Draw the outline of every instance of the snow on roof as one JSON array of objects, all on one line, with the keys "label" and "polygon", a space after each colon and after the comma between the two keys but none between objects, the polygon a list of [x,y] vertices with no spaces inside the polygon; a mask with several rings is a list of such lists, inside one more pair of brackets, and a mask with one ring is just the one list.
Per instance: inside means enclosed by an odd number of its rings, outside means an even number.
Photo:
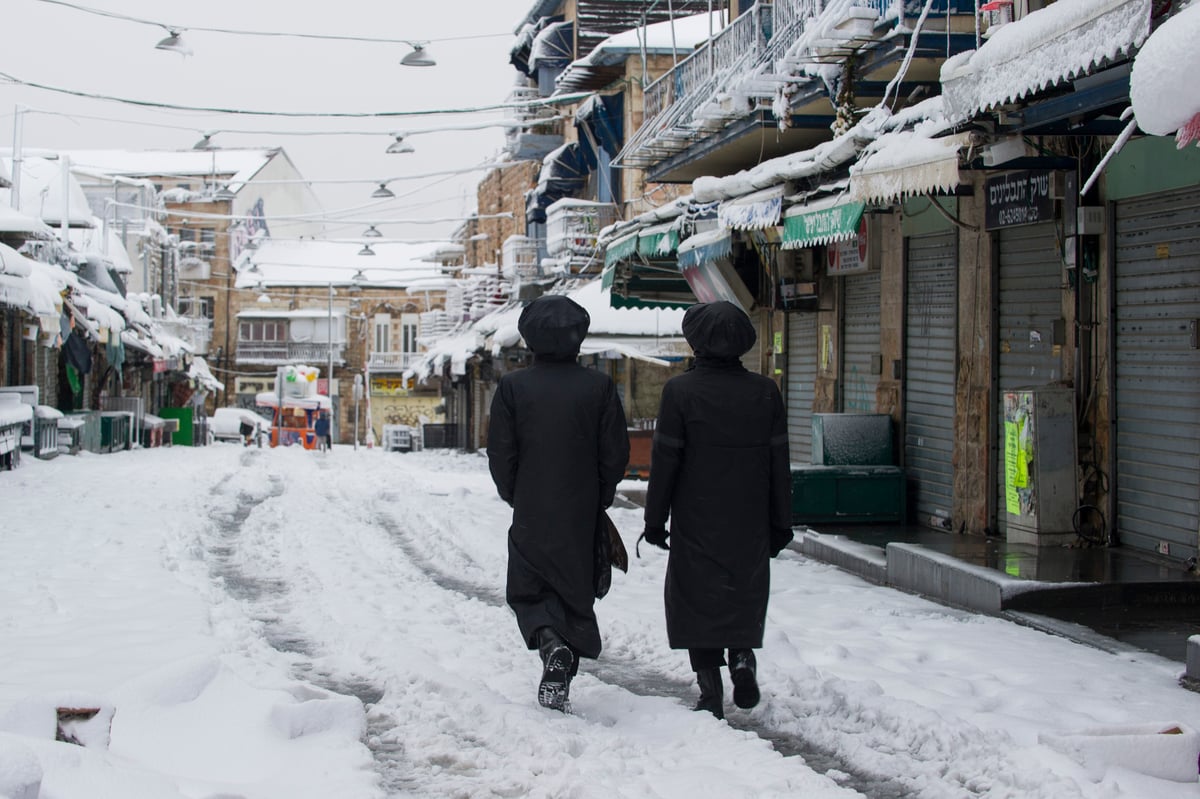
[{"label": "snow on roof", "polygon": [[242,183],[250,178],[280,151],[276,148],[185,150],[84,150],[68,152],[74,166],[103,174],[135,177],[180,176],[218,176],[229,177],[230,182]]},{"label": "snow on roof", "polygon": [[[30,156],[22,159],[20,181],[20,210],[24,213],[34,215],[48,225],[57,226],[61,224],[65,215],[71,227],[92,227],[93,215],[85,194],[73,175],[69,177],[65,203],[63,189],[63,170],[66,160]],[[12,205],[11,189],[0,189],[0,205]]]},{"label": "snow on roof", "polygon": [[[0,233],[24,233],[29,238],[48,240],[54,238],[54,232],[47,224],[36,218],[12,208],[8,204],[0,203]],[[2,168],[2,159],[0,159],[0,168]]]},{"label": "snow on roof", "polygon": [[976,113],[1005,103],[1017,101],[1032,93],[1085,73],[1094,67],[1123,53],[1129,53],[1149,35],[1151,0],[1059,0],[1051,5],[998,28],[978,50],[963,53],[946,60],[941,69],[942,90],[950,117],[956,120],[968,119]]},{"label": "snow on roof", "polygon": [[[238,272],[236,287],[243,288],[282,286],[316,286],[328,284],[347,285],[356,282],[363,287],[380,286],[395,287],[420,286],[422,290],[433,290],[444,285],[445,278],[437,265],[426,260],[432,245],[382,241],[370,241],[374,256],[359,255],[363,245],[361,241],[343,241],[306,239],[288,240],[265,239],[256,250],[246,251],[235,266]],[[362,276],[356,281],[354,276],[360,272]]]},{"label": "snow on roof", "polygon": [[[1200,50],[1195,43],[1200,42],[1200,3],[1193,3],[1162,24],[1148,39],[1135,57],[1130,78],[1130,97],[1138,125],[1144,132],[1156,135],[1170,135],[1183,128],[1200,113]],[[1187,140],[1180,140],[1180,146],[1186,144]]]},{"label": "snow on roof", "polygon": [[68,287],[78,287],[79,283],[76,276],[55,265],[47,264],[28,258],[0,242],[0,304],[20,309],[38,317],[44,332],[50,332],[57,323],[62,312],[63,303],[61,293]]},{"label": "snow on roof", "polygon": [[684,55],[709,38],[710,28],[714,36],[722,30],[723,12],[697,14],[630,29],[610,36],[601,41],[589,54],[567,66],[568,71],[574,68],[617,64],[632,54],[641,52],[643,45],[648,53],[671,53],[673,49]]}]

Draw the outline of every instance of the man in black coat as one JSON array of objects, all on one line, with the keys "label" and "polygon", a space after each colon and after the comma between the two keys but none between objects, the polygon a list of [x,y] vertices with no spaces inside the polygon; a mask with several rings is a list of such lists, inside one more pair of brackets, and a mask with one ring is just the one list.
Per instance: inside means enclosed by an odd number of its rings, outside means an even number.
[{"label": "man in black coat", "polygon": [[518,329],[535,358],[531,366],[501,377],[491,405],[487,452],[491,474],[501,498],[514,508],[508,540],[507,602],[516,614],[519,630],[528,648],[539,650],[544,667],[537,697],[542,706],[567,711],[570,684],[580,657],[595,658],[601,653],[601,639],[594,611],[594,544],[599,514],[611,504],[629,458],[629,444],[625,416],[612,380],[607,375],[578,365],[577,356],[591,320],[585,309],[563,295],[546,295],[532,302],[521,312]]},{"label": "man in black coat", "polygon": [[785,411],[779,389],[770,378],[747,371],[738,359],[751,349],[757,337],[751,320],[738,306],[725,301],[690,307],[683,318],[683,332],[696,357],[692,368],[665,383],[653,442],[643,538],[670,551],[665,584],[665,607],[669,643],[673,649],[687,649],[701,692],[696,708],[724,718],[722,668],[727,650],[736,706],[749,709],[759,702],[754,650],[762,645],[769,590],[769,561],[791,541],[791,483]]}]

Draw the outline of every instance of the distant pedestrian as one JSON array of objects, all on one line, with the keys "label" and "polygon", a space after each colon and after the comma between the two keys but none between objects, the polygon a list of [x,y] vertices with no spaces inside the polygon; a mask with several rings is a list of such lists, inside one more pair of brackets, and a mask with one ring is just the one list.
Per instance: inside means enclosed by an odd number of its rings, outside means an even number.
[{"label": "distant pedestrian", "polygon": [[502,376],[491,404],[487,451],[491,473],[500,497],[514,508],[508,536],[507,602],[515,613],[522,638],[529,649],[539,649],[543,666],[537,699],[542,706],[563,711],[569,710],[569,687],[580,657],[598,658],[602,641],[594,611],[594,542],[599,514],[611,504],[628,462],[629,446],[625,415],[613,382],[606,374],[577,364],[578,353],[591,321],[586,310],[565,296],[551,295],[536,299],[521,312],[518,329],[535,358],[531,366]]},{"label": "distant pedestrian", "polygon": [[319,450],[331,450],[332,444],[330,429],[330,420],[327,412],[323,411],[319,413],[314,425],[314,430]]},{"label": "distant pedestrian", "polygon": [[253,424],[246,420],[242,420],[239,425],[239,432],[243,440],[245,448],[250,446],[258,429],[257,425]]},{"label": "distant pedestrian", "polygon": [[722,668],[727,651],[736,706],[753,708],[760,699],[754,650],[762,645],[769,590],[769,562],[792,540],[789,454],[784,407],[778,387],[770,378],[746,370],[739,360],[757,340],[753,324],[740,308],[727,301],[689,307],[681,326],[695,357],[693,367],[665,384],[653,440],[645,513],[644,540],[669,551],[664,594],[668,640],[673,649],[687,649],[701,694],[696,707],[724,719]]}]

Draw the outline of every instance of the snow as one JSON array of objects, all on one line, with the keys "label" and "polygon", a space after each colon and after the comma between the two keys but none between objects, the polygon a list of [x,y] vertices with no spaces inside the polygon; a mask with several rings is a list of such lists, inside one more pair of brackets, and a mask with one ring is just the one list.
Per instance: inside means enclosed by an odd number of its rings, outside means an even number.
[{"label": "snow", "polygon": [[1093,67],[1122,53],[1131,53],[1149,34],[1151,0],[1060,0],[997,29],[979,49],[947,59],[941,69],[942,90],[948,112],[953,119],[966,119],[979,111],[1022,98],[1064,80],[1085,74]]},{"label": "snow", "polygon": [[673,48],[684,58],[692,49],[708,40],[711,31],[714,37],[722,30],[723,12],[714,12],[710,14],[702,13],[660,22],[614,34],[601,41],[588,55],[571,63],[568,70],[618,62],[629,55],[641,53],[643,46],[648,54],[671,53]]},{"label": "snow", "polygon": [[[345,446],[327,453],[218,444],[25,461],[0,477],[6,532],[0,539],[0,619],[9,656],[0,660],[0,795],[74,799],[239,799],[415,796],[849,797],[858,795],[1177,799],[1199,796],[1190,724],[1200,717],[1200,696],[1178,687],[1181,665],[1148,655],[1107,653],[1002,620],[961,612],[869,583],[789,550],[773,563],[772,598],[759,665],[764,701],[753,712],[728,708],[728,723],[689,710],[696,696],[685,654],[666,647],[661,596],[667,553],[646,551],[597,606],[606,649],[598,662],[586,662],[572,689],[573,716],[536,706],[537,658],[522,643],[503,597],[509,508],[495,496],[484,457],[441,451],[402,454]],[[640,509],[621,499],[610,513],[631,551],[642,524]],[[94,720],[63,723],[84,746],[54,741],[57,708],[98,709]],[[1099,729],[1121,737],[1120,757],[1078,743]],[[1163,778],[1163,756],[1187,783]],[[1145,734],[1176,725],[1182,736]],[[645,487],[627,480],[622,496]]]},{"label": "snow", "polygon": [[1152,135],[1170,135],[1186,125],[1191,118],[1200,113],[1200,83],[1195,78],[1200,72],[1200,52],[1194,44],[1200,39],[1200,4],[1194,3],[1163,23],[1148,39],[1135,57],[1130,78],[1130,97],[1139,128]]}]

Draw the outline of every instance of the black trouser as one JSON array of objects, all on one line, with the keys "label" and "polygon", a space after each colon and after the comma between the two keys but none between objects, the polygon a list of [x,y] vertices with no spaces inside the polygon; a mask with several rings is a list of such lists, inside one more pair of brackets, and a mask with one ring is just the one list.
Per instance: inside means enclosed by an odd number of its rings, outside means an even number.
[{"label": "black trouser", "polygon": [[[689,648],[688,651],[693,671],[699,672],[703,669],[716,668],[726,665],[725,650],[716,648]],[[735,653],[746,650],[734,648],[728,650],[729,660],[733,660]]]}]

